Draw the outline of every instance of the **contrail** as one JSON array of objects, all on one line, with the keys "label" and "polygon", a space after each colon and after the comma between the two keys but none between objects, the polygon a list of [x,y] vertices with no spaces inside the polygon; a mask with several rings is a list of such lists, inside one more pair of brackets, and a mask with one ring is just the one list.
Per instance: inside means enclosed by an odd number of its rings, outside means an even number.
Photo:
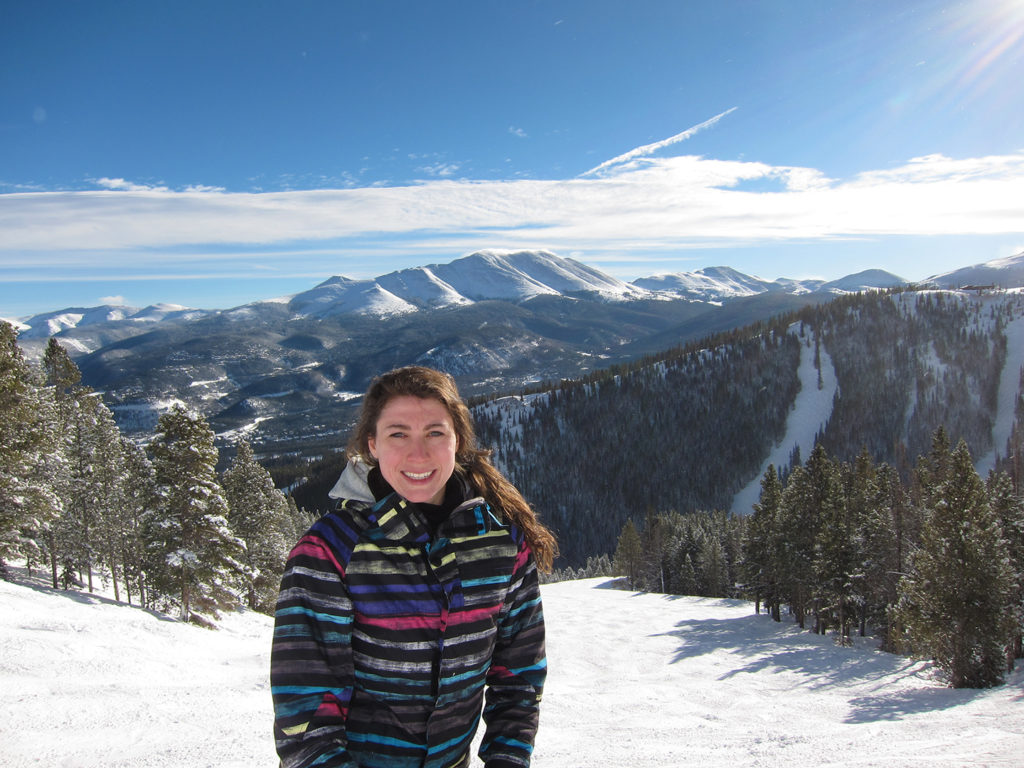
[{"label": "contrail", "polygon": [[594,174],[606,168],[623,163],[637,157],[648,155],[660,149],[688,139],[705,129],[710,127],[726,116],[735,111],[739,107],[733,107],[713,117],[682,132],[661,141],[638,147],[623,154],[607,161],[592,169],[580,175],[585,176]]}]

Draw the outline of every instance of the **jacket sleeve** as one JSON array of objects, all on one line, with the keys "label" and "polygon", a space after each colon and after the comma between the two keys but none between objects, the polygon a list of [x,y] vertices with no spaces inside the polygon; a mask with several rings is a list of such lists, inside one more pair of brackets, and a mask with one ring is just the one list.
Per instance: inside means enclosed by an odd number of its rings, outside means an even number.
[{"label": "jacket sleeve", "polygon": [[353,670],[351,648],[352,604],[345,582],[343,569],[326,544],[315,535],[306,535],[292,550],[284,574],[276,608],[270,675],[275,714],[274,733],[277,750],[284,768],[304,768],[315,764],[319,768],[357,768],[347,749],[346,722],[353,685]]},{"label": "jacket sleeve", "polygon": [[486,701],[483,714],[486,727],[479,755],[488,768],[521,768],[529,765],[539,718],[539,707],[546,675],[545,633],[538,574],[533,555],[524,541],[519,547],[510,587],[499,616],[498,634],[487,681]]}]

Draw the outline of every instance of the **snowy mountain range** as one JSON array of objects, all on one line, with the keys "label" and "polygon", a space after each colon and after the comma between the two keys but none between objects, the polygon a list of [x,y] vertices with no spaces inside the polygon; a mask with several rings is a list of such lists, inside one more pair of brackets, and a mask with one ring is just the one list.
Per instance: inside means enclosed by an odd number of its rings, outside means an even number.
[{"label": "snowy mountain range", "polygon": [[[445,369],[456,377],[464,396],[485,395],[575,377],[834,298],[845,293],[903,285],[902,279],[874,269],[837,280],[762,280],[723,266],[624,282],[579,262],[544,251],[499,252],[486,250],[451,262],[402,270],[364,281],[337,276],[299,294],[222,310],[198,310],[177,306],[72,308],[27,318],[20,324],[19,343],[30,358],[39,359],[50,337],[56,338],[81,367],[84,383],[102,392],[123,430],[143,438],[170,404],[181,401],[200,412],[227,441],[244,433],[270,451],[320,455],[341,440],[356,401],[374,375],[389,368],[413,362]],[[1024,285],[1024,253],[979,267],[989,272],[936,277],[959,285],[979,283]]]},{"label": "snowy mountain range", "polygon": [[[189,321],[224,312],[242,317],[268,304],[284,304],[295,317],[332,317],[346,315],[390,317],[490,300],[523,301],[540,296],[586,296],[607,301],[634,301],[676,299],[714,304],[771,293],[795,295],[819,293],[838,294],[906,285],[905,279],[879,269],[867,270],[832,281],[787,279],[765,280],[722,265],[691,271],[661,274],[624,282],[578,261],[546,251],[481,251],[445,264],[434,264],[397,271],[371,279],[359,280],[337,275],[300,294],[223,310],[200,310],[165,303],[144,308],[114,305],[56,310],[16,320],[22,342],[66,335],[72,354],[92,351],[97,347],[69,332],[94,326],[107,328],[100,340],[146,332],[155,323],[167,321]],[[990,261],[928,278],[924,283],[944,287],[983,286],[1024,287],[1024,252],[1011,257]]]},{"label": "snowy mountain range", "polygon": [[89,326],[118,324],[137,333],[147,330],[146,324],[162,321],[194,320],[221,312],[243,315],[270,303],[286,305],[294,317],[332,317],[346,315],[388,317],[490,300],[523,301],[540,296],[587,296],[607,301],[626,301],[680,299],[697,302],[716,303],[772,292],[793,294],[849,292],[890,287],[906,282],[900,277],[875,269],[835,281],[782,279],[771,281],[747,275],[727,267],[710,267],[695,271],[652,276],[627,283],[575,260],[546,251],[481,251],[445,264],[435,264],[401,270],[363,281],[337,275],[302,293],[266,302],[258,302],[227,310],[197,310],[174,305],[158,305],[142,309],[107,305],[89,308],[69,308],[20,319],[21,340],[44,339]]}]

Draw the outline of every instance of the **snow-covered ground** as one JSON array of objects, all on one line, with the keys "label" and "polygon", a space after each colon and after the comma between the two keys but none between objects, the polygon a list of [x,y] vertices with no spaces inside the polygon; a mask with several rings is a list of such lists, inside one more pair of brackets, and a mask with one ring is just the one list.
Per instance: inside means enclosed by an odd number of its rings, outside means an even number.
[{"label": "snow-covered ground", "polygon": [[[548,624],[550,672],[534,763],[539,768],[719,767],[840,765],[901,767],[1018,766],[1024,764],[1024,673],[1017,671],[1006,686],[986,691],[945,689],[927,664],[881,653],[868,646],[841,649],[831,640],[753,614],[751,604],[739,601],[629,593],[606,588],[604,579],[550,584],[542,587]],[[204,630],[101,597],[57,592],[23,582],[0,584],[0,686],[4,701],[0,723],[0,767],[178,768],[274,766],[268,672],[271,619],[251,612],[227,616],[220,631]]]}]

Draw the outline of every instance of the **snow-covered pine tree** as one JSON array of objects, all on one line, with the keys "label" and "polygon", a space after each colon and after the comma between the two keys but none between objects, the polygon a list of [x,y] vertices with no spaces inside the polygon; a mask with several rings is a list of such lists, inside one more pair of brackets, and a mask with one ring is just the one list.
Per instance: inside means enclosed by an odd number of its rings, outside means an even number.
[{"label": "snow-covered pine tree", "polygon": [[181,619],[205,623],[205,613],[216,617],[219,610],[235,605],[239,598],[230,590],[243,570],[244,544],[231,530],[227,520],[228,506],[216,477],[217,452],[214,434],[203,418],[190,412],[179,404],[159,418],[156,434],[150,446],[159,499],[157,506],[147,518],[144,526],[150,590],[178,603]]},{"label": "snow-covered pine tree", "polygon": [[315,515],[299,507],[293,496],[289,493],[286,497],[286,503],[288,507],[288,514],[289,528],[286,529],[286,539],[293,544],[301,537],[316,520]]},{"label": "snow-covered pine tree", "polygon": [[249,443],[244,440],[238,444],[235,459],[223,475],[222,482],[229,509],[228,519],[232,529],[245,543],[243,586],[249,608],[269,613],[273,611],[281,576],[290,546],[294,542],[289,515],[289,509],[284,494],[275,487],[269,472],[259,464]]},{"label": "snow-covered pine tree", "polygon": [[40,464],[52,448],[50,441],[52,432],[42,418],[40,385],[17,344],[17,334],[11,324],[0,321],[0,578],[7,576],[6,562],[16,556],[33,555],[39,552],[38,544],[57,512],[57,501],[39,470]]},{"label": "snow-covered pine tree", "polygon": [[986,486],[992,510],[1000,522],[1010,564],[1010,570],[1014,577],[1014,583],[1010,604],[1013,624],[1014,628],[1007,651],[1007,671],[1014,669],[1015,658],[1024,658],[1024,500],[1014,492],[1011,477],[1005,472],[993,473],[988,478]]},{"label": "snow-covered pine tree", "polygon": [[128,602],[132,602],[133,592],[138,598],[139,604],[145,607],[148,603],[145,573],[145,550],[143,538],[143,521],[155,509],[157,498],[155,476],[152,465],[143,448],[122,436],[121,447],[124,464],[121,493],[122,505],[122,527],[119,540],[120,550],[118,554]]},{"label": "snow-covered pine tree", "polygon": [[126,471],[122,437],[111,412],[99,399],[94,399],[95,416],[93,422],[96,465],[92,477],[95,490],[96,518],[96,551],[110,575],[116,601],[120,599],[120,583],[128,580],[121,568],[121,554],[127,525],[125,497],[126,489]]},{"label": "snow-covered pine tree", "polygon": [[901,584],[901,606],[913,650],[923,657],[935,659],[936,665],[947,673],[952,687],[990,687],[1001,683],[1005,672],[1005,650],[1013,630],[1011,605],[1014,582],[1000,523],[989,505],[984,485],[976,473],[966,444],[962,441],[945,462],[938,457],[945,470],[945,481],[928,494],[931,502],[922,533],[921,547],[914,556],[911,574]]},{"label": "snow-covered pine tree", "polygon": [[677,585],[676,590],[678,594],[689,595],[695,595],[699,593],[699,587],[697,573],[689,553],[682,549],[682,556],[678,565],[677,572],[675,578]]},{"label": "snow-covered pine tree", "polygon": [[82,401],[88,399],[89,391],[81,386],[81,377],[79,369],[56,339],[50,338],[42,360],[42,368],[48,393],[52,399],[53,426],[55,435],[53,457],[53,464],[50,468],[50,483],[54,492],[60,499],[59,514],[49,529],[46,544],[51,570],[52,584],[56,590],[62,581],[65,589],[77,580],[77,574],[83,564],[88,560],[87,531],[83,533],[83,516],[89,511],[83,508],[84,500],[76,495],[76,487],[90,464],[81,454],[87,450],[82,440]]},{"label": "snow-covered pine tree", "polygon": [[57,407],[52,388],[45,386],[40,371],[33,367],[32,375],[33,396],[40,435],[40,446],[35,459],[28,468],[26,486],[32,490],[24,498],[31,513],[27,524],[22,527],[20,539],[20,552],[30,573],[36,568],[49,564],[53,587],[57,587],[55,560],[49,557],[50,546],[54,537],[54,525],[63,510],[63,498],[59,492],[61,483],[66,476],[66,462],[57,430],[58,426]]},{"label": "snow-covered pine tree", "polygon": [[51,339],[43,359],[46,382],[54,400],[57,425],[59,453],[63,458],[63,470],[51,478],[55,491],[63,497],[62,510],[49,541],[52,566],[59,562],[65,589],[82,577],[90,593],[94,590],[95,567],[105,562],[114,580],[115,596],[119,598],[117,563],[111,561],[120,526],[121,496],[124,475],[120,433],[111,413],[97,393],[80,384],[80,371],[57,341]]}]

